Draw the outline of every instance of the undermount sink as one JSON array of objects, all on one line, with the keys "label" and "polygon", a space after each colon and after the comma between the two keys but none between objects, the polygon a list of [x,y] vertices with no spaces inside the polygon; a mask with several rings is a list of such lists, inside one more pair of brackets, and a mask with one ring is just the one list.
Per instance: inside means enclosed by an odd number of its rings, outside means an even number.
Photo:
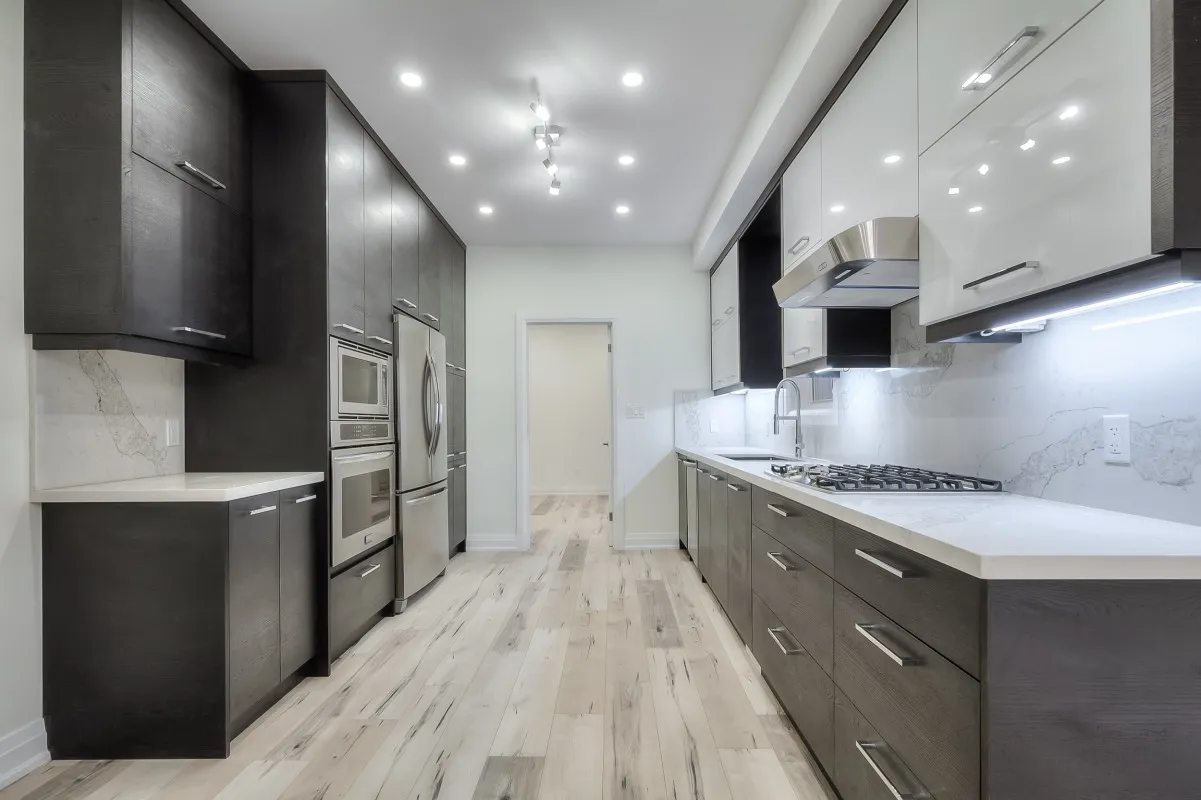
[{"label": "undermount sink", "polygon": [[797,463],[798,459],[793,458],[765,455],[752,455],[748,454],[726,455],[719,454],[719,457],[734,461],[749,461],[772,462],[790,462]]}]

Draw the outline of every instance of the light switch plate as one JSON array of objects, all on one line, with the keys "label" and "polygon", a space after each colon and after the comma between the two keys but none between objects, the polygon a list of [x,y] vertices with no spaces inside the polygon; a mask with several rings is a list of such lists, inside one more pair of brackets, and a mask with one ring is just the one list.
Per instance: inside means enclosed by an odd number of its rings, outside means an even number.
[{"label": "light switch plate", "polygon": [[1130,423],[1129,415],[1104,415],[1103,420],[1103,433],[1105,461],[1112,464],[1131,464]]},{"label": "light switch plate", "polygon": [[173,418],[168,418],[165,422],[165,434],[166,446],[171,447],[180,446],[181,440],[180,420]]},{"label": "light switch plate", "polygon": [[646,419],[646,407],[638,405],[626,405],[626,417],[629,419]]},{"label": "light switch plate", "polygon": [[720,433],[720,426],[719,421],[715,418],[711,418],[709,423],[710,433]]}]

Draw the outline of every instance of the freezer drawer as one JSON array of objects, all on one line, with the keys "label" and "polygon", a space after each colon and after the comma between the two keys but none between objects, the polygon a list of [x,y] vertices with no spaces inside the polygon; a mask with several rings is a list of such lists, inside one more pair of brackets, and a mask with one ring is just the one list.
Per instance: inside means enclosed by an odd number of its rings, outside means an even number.
[{"label": "freezer drawer", "polygon": [[400,603],[400,611],[409,599],[444,571],[449,561],[449,498],[448,482],[444,480],[432,486],[399,495],[400,523],[397,578],[397,599]]}]

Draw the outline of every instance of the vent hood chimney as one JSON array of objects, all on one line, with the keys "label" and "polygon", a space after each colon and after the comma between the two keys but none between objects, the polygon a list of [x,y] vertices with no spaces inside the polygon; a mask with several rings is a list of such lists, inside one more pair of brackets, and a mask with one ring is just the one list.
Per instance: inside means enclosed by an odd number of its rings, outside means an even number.
[{"label": "vent hood chimney", "polygon": [[801,263],[782,277],[773,287],[779,305],[784,308],[890,308],[918,296],[919,282],[919,244],[918,221],[916,217],[880,217],[860,223],[830,238]]}]

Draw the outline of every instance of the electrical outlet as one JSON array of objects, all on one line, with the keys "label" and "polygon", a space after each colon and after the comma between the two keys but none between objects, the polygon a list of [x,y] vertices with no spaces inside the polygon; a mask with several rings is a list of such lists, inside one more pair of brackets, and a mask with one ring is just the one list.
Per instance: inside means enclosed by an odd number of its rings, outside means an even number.
[{"label": "electrical outlet", "polygon": [[720,426],[719,421],[715,418],[711,418],[709,423],[710,433],[716,433],[720,432]]},{"label": "electrical outlet", "polygon": [[1104,415],[1103,420],[1103,429],[1105,462],[1115,464],[1131,464],[1130,425],[1129,415]]},{"label": "electrical outlet", "polygon": [[646,407],[638,405],[627,405],[626,410],[626,417],[629,419],[646,419]]},{"label": "electrical outlet", "polygon": [[165,422],[165,438],[167,447],[174,447],[181,445],[181,431],[180,420],[175,418],[167,418]]}]

